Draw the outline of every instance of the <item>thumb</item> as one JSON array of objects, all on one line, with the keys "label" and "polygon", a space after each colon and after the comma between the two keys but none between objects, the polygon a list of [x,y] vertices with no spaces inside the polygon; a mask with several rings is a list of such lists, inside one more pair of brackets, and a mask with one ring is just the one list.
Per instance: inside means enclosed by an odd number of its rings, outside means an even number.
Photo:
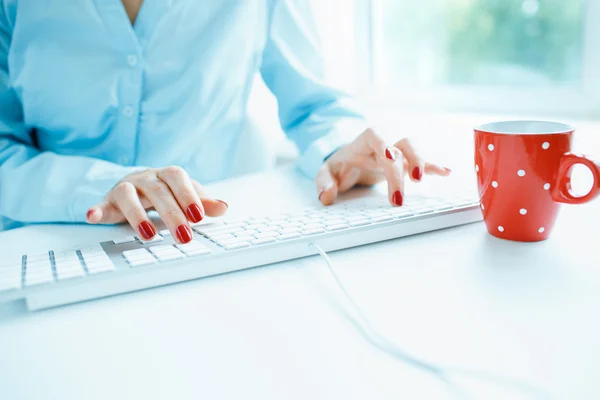
[{"label": "thumb", "polygon": [[330,205],[334,203],[337,197],[338,193],[338,186],[336,181],[329,167],[329,163],[324,163],[320,169],[317,175],[316,180],[316,184],[319,201],[324,205]]},{"label": "thumb", "polygon": [[126,219],[118,208],[112,204],[106,201],[100,203],[89,208],[86,215],[86,221],[91,224],[112,224],[122,222]]}]

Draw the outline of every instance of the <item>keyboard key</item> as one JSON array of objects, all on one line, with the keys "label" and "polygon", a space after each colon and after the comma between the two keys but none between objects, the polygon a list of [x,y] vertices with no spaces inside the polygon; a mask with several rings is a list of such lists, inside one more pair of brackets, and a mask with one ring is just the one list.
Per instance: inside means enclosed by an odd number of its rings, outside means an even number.
[{"label": "keyboard key", "polygon": [[128,250],[123,252],[122,253],[125,258],[144,256],[149,256],[150,254],[147,249],[143,248],[141,249]]},{"label": "keyboard key", "polygon": [[170,245],[159,245],[155,246],[152,246],[147,249],[152,253],[156,255],[160,253],[171,252],[175,251],[179,253],[179,252],[174,246]]},{"label": "keyboard key", "polygon": [[249,242],[255,239],[254,237],[250,236],[241,236],[233,239],[229,239],[220,241],[217,242],[217,244],[223,247],[225,247],[231,244],[243,242]]},{"label": "keyboard key", "polygon": [[175,246],[186,254],[186,255],[191,256],[201,255],[205,254],[209,254],[213,251],[211,249],[203,245],[196,242],[192,242],[188,244],[179,244]]},{"label": "keyboard key", "polygon": [[344,220],[342,219],[331,219],[333,220],[329,220],[325,221],[325,225],[328,226],[345,225],[348,223]]},{"label": "keyboard key", "polygon": [[294,227],[292,228],[287,228],[278,230],[278,232],[282,235],[288,234],[291,233],[301,232],[302,230],[299,228]]},{"label": "keyboard key", "polygon": [[312,224],[307,224],[301,227],[305,230],[318,229],[324,229],[326,225],[318,223],[314,223]]},{"label": "keyboard key", "polygon": [[369,225],[371,224],[371,221],[367,219],[357,219],[359,220],[354,220],[350,221],[349,225],[352,227],[355,227]]},{"label": "keyboard key", "polygon": [[[226,234],[220,234],[213,236],[208,236],[211,240],[216,241],[218,241],[230,239],[234,239],[237,237],[233,234],[229,233],[224,233]],[[242,229],[240,232],[244,232]]]},{"label": "keyboard key", "polygon": [[429,207],[423,207],[421,208],[413,208],[412,210],[415,215],[421,215],[430,213],[434,212],[434,209]]},{"label": "keyboard key", "polygon": [[277,237],[278,240],[288,240],[301,237],[301,234],[297,232],[295,232],[291,233],[283,234]]},{"label": "keyboard key", "polygon": [[140,240],[143,244],[147,244],[160,242],[164,240],[162,236],[158,235],[155,235],[152,239],[148,240],[144,240],[140,238]]},{"label": "keyboard key", "polygon": [[272,231],[268,232],[260,232],[253,236],[256,237],[257,239],[264,238],[275,237],[279,236],[279,233],[275,231]]},{"label": "keyboard key", "polygon": [[393,218],[391,215],[385,214],[380,216],[374,217],[372,217],[371,220],[375,222],[383,222],[393,220]]},{"label": "keyboard key", "polygon": [[251,243],[251,244],[256,245],[260,245],[269,243],[276,242],[276,239],[273,237],[263,237],[265,238],[260,238],[252,240]]},{"label": "keyboard key", "polygon": [[113,239],[113,243],[116,245],[122,244],[135,242],[136,240],[137,239],[133,236],[125,236],[119,238]]},{"label": "keyboard key", "polygon": [[83,277],[85,274],[82,268],[78,269],[66,270],[57,270],[57,279],[60,280],[70,279],[79,277]]},{"label": "keyboard key", "polygon": [[280,227],[286,229],[284,228],[289,228],[300,227],[304,224],[296,222],[288,222],[290,223],[285,223],[280,225]]},{"label": "keyboard key", "polygon": [[288,221],[292,223],[295,222],[304,222],[305,218],[306,220],[305,216],[294,216],[296,217],[292,217],[288,218]]},{"label": "keyboard key", "polygon": [[128,260],[129,265],[133,267],[137,267],[140,266],[153,264],[158,262],[158,260],[153,257],[150,257],[146,258],[142,258],[130,260]]},{"label": "keyboard key", "polygon": [[[263,223],[259,224],[251,224],[246,226],[246,229],[249,230],[259,230],[267,227],[267,225]],[[265,221],[266,223],[266,220]]]},{"label": "keyboard key", "polygon": [[49,254],[47,253],[42,253],[44,254],[27,255],[27,262],[39,261],[48,260],[49,258]]},{"label": "keyboard key", "polygon": [[[253,218],[249,218],[248,222],[251,224],[265,224],[269,222],[270,221],[266,218],[262,217],[251,217]],[[253,229],[255,229],[254,227]]]},{"label": "keyboard key", "polygon": [[332,231],[334,231],[346,229],[349,227],[347,224],[338,224],[336,225],[329,225],[327,226],[327,230]]},{"label": "keyboard key", "polygon": [[237,232],[244,231],[244,228],[240,227],[234,227],[226,226],[224,227],[219,229],[208,231],[203,231],[204,234],[209,237],[219,235],[235,233]]},{"label": "keyboard key", "polygon": [[164,237],[172,235],[171,234],[171,233],[169,229],[164,229],[160,231],[159,230],[159,234]]},{"label": "keyboard key", "polygon": [[314,229],[304,230],[302,233],[307,236],[324,233],[326,232],[325,229],[321,228],[316,228]]},{"label": "keyboard key", "polygon": [[263,228],[259,229],[256,229],[260,232],[265,232],[276,231],[280,229],[280,227],[273,225]]},{"label": "keyboard key", "polygon": [[227,245],[224,246],[225,250],[231,250],[243,248],[251,246],[249,242],[237,242],[235,243],[234,243]]},{"label": "keyboard key", "polygon": [[255,236],[258,232],[254,230],[250,230],[246,228],[246,230],[244,231],[237,232],[233,235],[237,237],[244,236]]},{"label": "keyboard key", "polygon": [[172,252],[171,251],[167,252],[160,252],[156,254],[155,254],[159,261],[166,261],[178,259],[183,258],[185,258],[185,254],[177,250],[176,250]]}]

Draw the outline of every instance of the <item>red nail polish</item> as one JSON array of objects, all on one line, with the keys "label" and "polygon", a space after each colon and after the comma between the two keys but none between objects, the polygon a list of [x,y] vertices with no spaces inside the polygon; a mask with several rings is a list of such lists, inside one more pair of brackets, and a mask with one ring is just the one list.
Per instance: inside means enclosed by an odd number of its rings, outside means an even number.
[{"label": "red nail polish", "polygon": [[192,204],[187,208],[186,212],[188,217],[192,222],[197,223],[201,221],[202,221],[203,217],[202,211],[201,211],[200,207],[196,204]]},{"label": "red nail polish", "polygon": [[397,206],[402,206],[403,202],[403,196],[400,190],[398,190],[394,192],[392,198],[393,203]]},{"label": "red nail polish", "polygon": [[386,148],[385,153],[386,157],[391,160],[394,161],[395,161],[395,156],[393,152],[388,148]]},{"label": "red nail polish", "polygon": [[149,240],[156,235],[156,231],[154,227],[151,223],[147,221],[144,221],[139,225],[138,230],[143,240]]},{"label": "red nail polish", "polygon": [[187,226],[185,225],[181,225],[177,228],[176,232],[178,240],[182,243],[187,243],[191,241],[192,240],[192,236],[191,232]]},{"label": "red nail polish", "polygon": [[223,204],[228,208],[228,206],[229,208],[228,203],[224,202],[226,201],[220,200],[217,199],[217,201]]},{"label": "red nail polish", "polygon": [[423,173],[422,168],[419,166],[418,166],[414,168],[412,172],[412,176],[414,180],[419,181],[421,180]]},{"label": "red nail polish", "polygon": [[93,216],[94,210],[95,209],[89,209],[86,214],[86,219],[89,220],[91,216],[92,214]]}]

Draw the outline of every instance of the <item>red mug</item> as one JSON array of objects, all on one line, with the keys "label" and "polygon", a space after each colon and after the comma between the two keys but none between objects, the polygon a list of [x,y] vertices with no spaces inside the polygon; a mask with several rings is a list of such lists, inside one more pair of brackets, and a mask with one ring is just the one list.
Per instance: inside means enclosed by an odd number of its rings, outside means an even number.
[{"label": "red mug", "polygon": [[[535,121],[504,121],[486,124],[475,128],[475,167],[480,198],[480,206],[488,232],[495,237],[516,241],[533,242],[547,239],[550,235],[559,211],[560,203],[581,204],[590,201],[600,193],[600,165],[585,156],[571,154],[571,143],[575,129],[562,123]],[[571,193],[571,168],[577,164],[582,164],[591,170],[594,180],[592,188],[585,196],[577,197]]]}]

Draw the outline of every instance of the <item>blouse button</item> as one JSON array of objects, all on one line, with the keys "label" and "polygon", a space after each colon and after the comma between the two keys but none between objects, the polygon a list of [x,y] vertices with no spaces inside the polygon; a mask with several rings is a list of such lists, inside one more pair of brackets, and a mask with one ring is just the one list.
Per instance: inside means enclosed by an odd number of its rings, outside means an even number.
[{"label": "blouse button", "polygon": [[122,110],[122,115],[126,117],[130,117],[132,116],[134,112],[133,107],[129,106],[125,106]]},{"label": "blouse button", "polygon": [[127,56],[127,62],[130,67],[132,67],[136,66],[138,62],[138,58],[136,55],[132,54]]}]

